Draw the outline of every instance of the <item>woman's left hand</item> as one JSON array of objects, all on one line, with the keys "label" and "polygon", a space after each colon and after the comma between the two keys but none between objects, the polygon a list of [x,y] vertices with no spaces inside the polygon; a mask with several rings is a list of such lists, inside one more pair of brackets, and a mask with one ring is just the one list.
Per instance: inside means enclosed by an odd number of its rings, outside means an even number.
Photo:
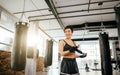
[{"label": "woman's left hand", "polygon": [[87,55],[87,53],[83,53],[83,55],[78,56],[81,58],[85,58]]}]

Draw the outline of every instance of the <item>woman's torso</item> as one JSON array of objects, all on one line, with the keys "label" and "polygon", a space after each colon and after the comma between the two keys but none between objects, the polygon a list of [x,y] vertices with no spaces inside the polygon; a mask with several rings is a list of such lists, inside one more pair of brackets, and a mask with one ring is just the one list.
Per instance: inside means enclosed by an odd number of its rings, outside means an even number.
[{"label": "woman's torso", "polygon": [[[68,48],[75,46],[74,42],[73,41],[69,41],[63,40],[64,42],[64,47],[63,50],[65,51],[70,49]],[[74,53],[70,53],[64,56],[63,58],[76,58],[75,53],[74,51]]]}]

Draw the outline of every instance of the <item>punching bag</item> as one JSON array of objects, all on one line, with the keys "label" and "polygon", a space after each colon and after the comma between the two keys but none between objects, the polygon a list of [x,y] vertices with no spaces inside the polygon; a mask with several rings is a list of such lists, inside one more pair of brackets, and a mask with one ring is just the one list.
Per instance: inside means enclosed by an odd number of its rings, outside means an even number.
[{"label": "punching bag", "polygon": [[37,49],[33,47],[28,47],[27,52],[27,58],[34,58],[34,55],[37,59],[39,56],[39,49]]},{"label": "punching bag", "polygon": [[110,49],[109,45],[108,34],[105,33],[107,32],[102,32],[104,33],[100,33],[99,36],[100,49],[101,59],[101,63],[102,75],[112,75],[112,67],[111,62]]},{"label": "punching bag", "polygon": [[51,40],[47,40],[46,43],[46,53],[44,62],[44,66],[47,67],[52,65],[52,61],[53,49],[53,41]]},{"label": "punching bag", "polygon": [[25,69],[26,61],[26,57],[27,43],[27,35],[28,27],[28,23],[21,22],[17,22],[19,23],[16,23],[16,28],[14,42],[12,51],[11,60],[11,68],[15,71],[20,71]]},{"label": "punching bag", "polygon": [[[120,6],[118,7],[116,7],[114,8],[116,16],[117,27],[118,33],[118,39],[120,44]],[[120,48],[120,45],[119,46]]]},{"label": "punching bag", "polygon": [[34,48],[32,47],[28,47],[27,52],[27,58],[33,58],[34,56]]}]

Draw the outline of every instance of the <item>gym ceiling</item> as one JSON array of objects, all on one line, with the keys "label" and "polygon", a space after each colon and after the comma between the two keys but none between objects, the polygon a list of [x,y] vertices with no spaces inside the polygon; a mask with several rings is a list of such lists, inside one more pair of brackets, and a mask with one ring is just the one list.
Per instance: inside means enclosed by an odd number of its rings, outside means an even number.
[{"label": "gym ceiling", "polygon": [[25,7],[24,4],[24,0],[0,0],[0,5],[18,18],[20,18],[20,17],[23,12],[23,7],[24,9],[24,15],[25,19],[29,19],[30,22],[34,22],[39,21],[39,25],[41,29],[42,29],[49,35],[54,39],[58,41],[59,39],[63,39],[64,38],[64,34],[63,30],[65,26],[69,25],[73,26],[74,30],[74,33],[72,38],[77,41],[83,40],[83,38],[87,40],[96,40],[98,37],[99,32],[102,30],[104,30],[109,33],[110,38],[112,39],[116,39],[117,35],[118,37],[117,30],[116,21],[114,7],[119,4],[120,4],[120,0],[25,0]]}]

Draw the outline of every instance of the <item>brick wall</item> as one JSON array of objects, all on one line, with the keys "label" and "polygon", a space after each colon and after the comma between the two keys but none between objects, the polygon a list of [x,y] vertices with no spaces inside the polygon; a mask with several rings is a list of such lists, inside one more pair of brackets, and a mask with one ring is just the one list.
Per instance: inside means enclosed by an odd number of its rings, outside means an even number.
[{"label": "brick wall", "polygon": [[0,75],[24,75],[24,71],[20,72],[14,72],[11,68],[11,52],[5,51],[0,50]]}]

